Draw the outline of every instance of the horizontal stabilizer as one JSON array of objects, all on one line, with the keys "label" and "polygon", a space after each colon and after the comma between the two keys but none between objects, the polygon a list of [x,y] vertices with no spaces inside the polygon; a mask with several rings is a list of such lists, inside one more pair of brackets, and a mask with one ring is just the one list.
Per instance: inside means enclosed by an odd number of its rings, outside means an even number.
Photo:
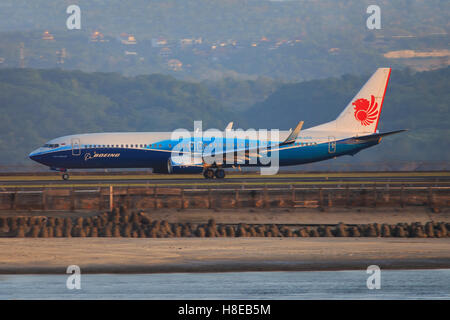
[{"label": "horizontal stabilizer", "polygon": [[355,137],[355,139],[362,140],[368,140],[377,139],[382,137],[399,133],[404,132],[409,130],[406,129],[401,129],[403,130],[399,130],[383,133],[376,133],[374,134],[357,137]]}]

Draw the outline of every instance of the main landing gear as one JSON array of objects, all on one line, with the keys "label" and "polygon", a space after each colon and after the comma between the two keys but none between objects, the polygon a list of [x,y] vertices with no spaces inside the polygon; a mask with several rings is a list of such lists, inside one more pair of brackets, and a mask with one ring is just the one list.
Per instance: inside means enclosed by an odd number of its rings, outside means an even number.
[{"label": "main landing gear", "polygon": [[63,173],[62,175],[62,179],[65,180],[69,180],[69,174],[67,173]]},{"label": "main landing gear", "polygon": [[223,179],[225,176],[225,172],[224,170],[219,168],[215,170],[210,168],[208,168],[204,170],[203,174],[206,179],[213,179],[214,177],[218,179]]}]

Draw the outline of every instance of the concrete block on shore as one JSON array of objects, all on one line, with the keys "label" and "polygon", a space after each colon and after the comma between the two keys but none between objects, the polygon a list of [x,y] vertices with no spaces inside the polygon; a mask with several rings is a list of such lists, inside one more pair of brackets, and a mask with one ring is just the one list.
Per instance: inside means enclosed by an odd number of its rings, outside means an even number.
[{"label": "concrete block on shore", "polygon": [[[150,220],[149,215],[140,211],[132,212],[123,205],[120,209],[114,208],[109,212],[102,212],[97,215],[69,216],[55,217],[52,213],[47,216],[0,216],[0,237],[95,237],[122,237],[126,238],[139,237],[157,238],[206,237],[210,238],[219,237],[319,237],[397,237],[440,238],[449,236],[450,223],[426,221],[394,224],[373,222],[366,224],[362,223],[346,225],[342,222],[335,224],[305,224],[261,223],[255,213],[244,223],[216,223],[217,214],[213,213],[214,218],[208,218],[200,223],[194,219],[195,223],[183,222],[168,222],[174,220]],[[188,216],[192,213],[182,211]],[[255,223],[248,223],[254,219]],[[269,210],[264,209],[263,214]]]}]

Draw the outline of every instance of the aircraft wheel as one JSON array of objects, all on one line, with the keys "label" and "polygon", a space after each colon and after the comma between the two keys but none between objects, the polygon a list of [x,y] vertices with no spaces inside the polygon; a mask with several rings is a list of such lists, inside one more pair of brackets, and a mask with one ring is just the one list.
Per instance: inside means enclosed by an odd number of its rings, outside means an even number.
[{"label": "aircraft wheel", "polygon": [[65,180],[69,180],[69,174],[65,173],[62,175],[62,179]]},{"label": "aircraft wheel", "polygon": [[217,169],[215,173],[215,177],[218,179],[223,179],[225,176],[225,171],[222,169]]},{"label": "aircraft wheel", "polygon": [[214,171],[211,169],[206,169],[203,173],[204,177],[207,179],[213,179],[214,177]]}]

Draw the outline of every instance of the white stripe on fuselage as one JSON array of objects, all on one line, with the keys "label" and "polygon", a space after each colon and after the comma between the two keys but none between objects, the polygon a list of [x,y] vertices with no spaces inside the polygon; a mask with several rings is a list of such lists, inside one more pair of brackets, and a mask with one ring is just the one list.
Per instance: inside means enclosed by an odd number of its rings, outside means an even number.
[{"label": "white stripe on fuselage", "polygon": [[[169,132],[114,132],[112,133],[97,133],[81,134],[65,136],[53,139],[48,142],[50,144],[65,144],[67,146],[71,146],[73,139],[79,139],[80,146],[89,145],[110,145],[115,147],[117,145],[147,145],[171,140],[173,133]],[[296,140],[296,143],[324,143],[354,137],[356,133],[331,131],[313,130],[317,127],[302,130]],[[290,131],[279,131],[279,141],[271,140],[274,142],[282,141],[288,137]],[[245,131],[237,131],[236,134],[237,139],[243,139],[247,138]],[[190,132],[191,136],[198,135],[198,133]],[[223,136],[226,137],[225,132],[223,132]],[[360,136],[365,134],[359,134]]]}]

